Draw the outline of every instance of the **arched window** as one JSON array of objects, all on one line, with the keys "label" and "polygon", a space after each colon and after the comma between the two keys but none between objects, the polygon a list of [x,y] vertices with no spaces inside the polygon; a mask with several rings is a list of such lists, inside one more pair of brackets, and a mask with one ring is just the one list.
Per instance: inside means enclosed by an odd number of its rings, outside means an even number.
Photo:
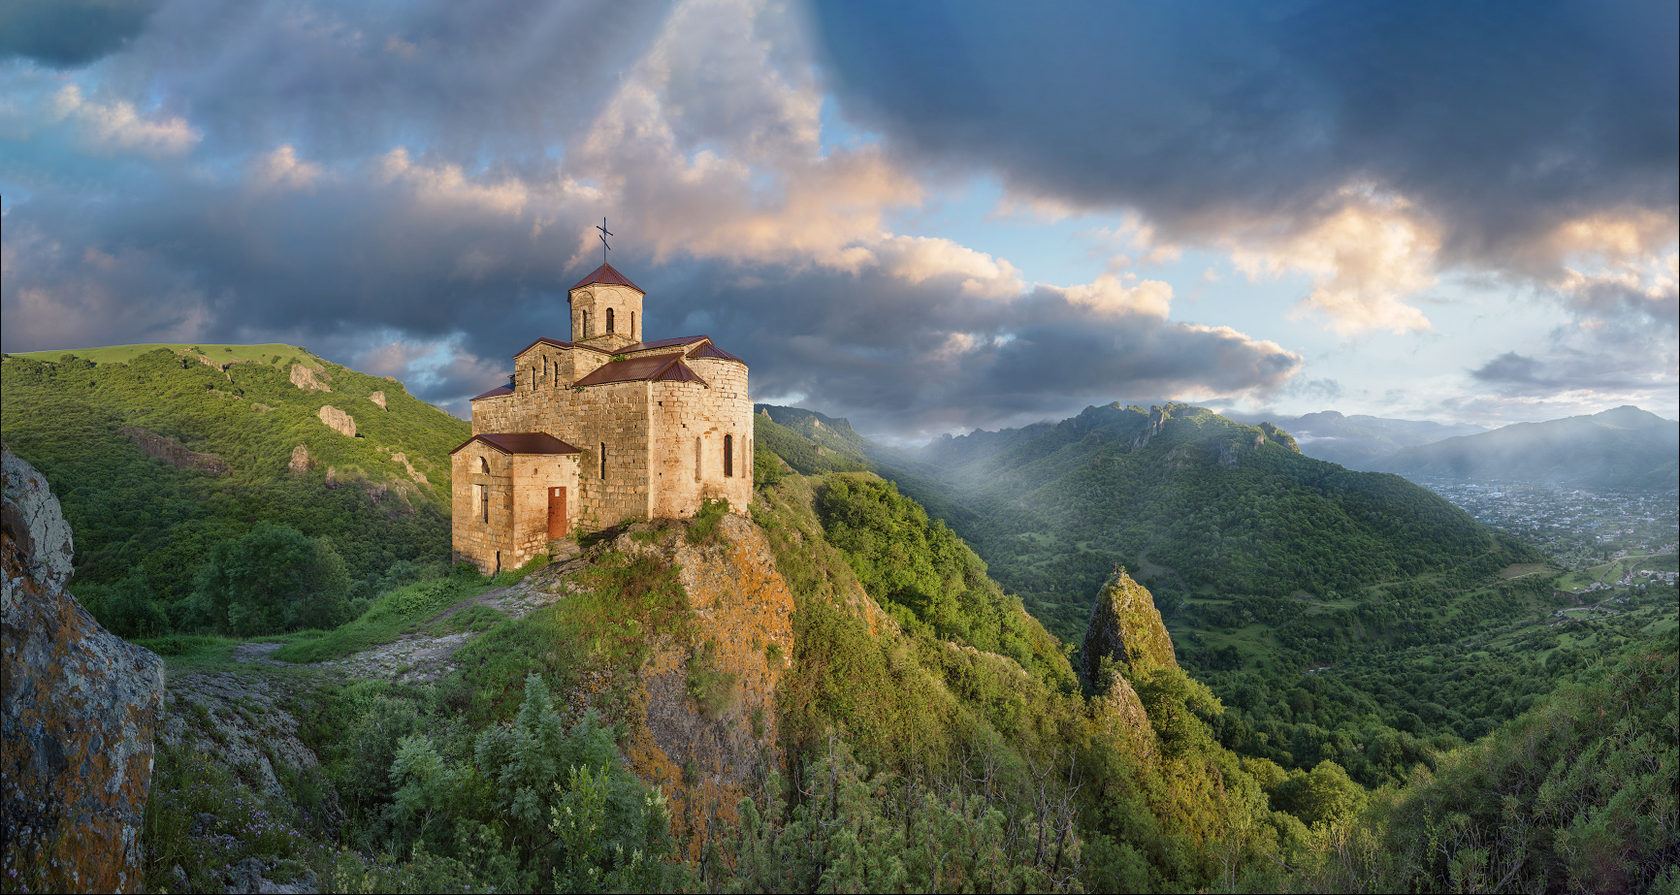
[{"label": "arched window", "polygon": [[608,308],[606,312],[607,328],[607,332],[611,333],[615,331],[615,314],[614,309]]},{"label": "arched window", "polygon": [[531,368],[530,383],[530,389],[535,390],[537,386],[537,377],[538,375],[536,366],[533,364]]},{"label": "arched window", "polygon": [[607,451],[605,443],[603,441],[600,446],[599,478],[604,481],[606,477],[607,465]]},{"label": "arched window", "polygon": [[479,471],[484,474],[490,474],[490,469],[488,465],[487,458],[483,457],[479,457],[480,462],[479,464],[480,468]]},{"label": "arched window", "polygon": [[731,477],[734,475],[733,466],[733,436],[729,434],[724,435],[723,450],[723,464],[725,477]]}]

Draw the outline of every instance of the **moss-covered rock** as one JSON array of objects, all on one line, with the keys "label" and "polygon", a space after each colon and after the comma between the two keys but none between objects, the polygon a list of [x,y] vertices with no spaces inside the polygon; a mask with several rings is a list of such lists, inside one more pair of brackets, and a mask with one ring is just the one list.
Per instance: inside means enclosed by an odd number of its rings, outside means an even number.
[{"label": "moss-covered rock", "polygon": [[1149,590],[1121,570],[1102,587],[1094,603],[1081,654],[1081,673],[1088,685],[1099,692],[1105,692],[1107,688],[1101,672],[1103,659],[1111,659],[1122,674],[1135,681],[1146,668],[1178,668],[1171,640]]}]

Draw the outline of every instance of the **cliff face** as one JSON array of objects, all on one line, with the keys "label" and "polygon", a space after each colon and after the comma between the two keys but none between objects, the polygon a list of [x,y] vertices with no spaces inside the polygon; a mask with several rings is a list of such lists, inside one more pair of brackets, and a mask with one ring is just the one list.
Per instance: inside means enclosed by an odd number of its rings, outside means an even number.
[{"label": "cliff face", "polygon": [[774,695],[794,656],[793,599],[761,529],[743,517],[725,513],[718,521],[717,536],[712,543],[690,544],[675,526],[648,540],[645,530],[621,536],[612,546],[629,554],[653,554],[674,564],[695,617],[691,638],[652,637],[649,657],[637,675],[644,711],[641,724],[632,725],[626,750],[632,769],[646,782],[660,785],[669,798],[675,834],[690,859],[699,860],[707,842],[727,834],[736,821],[736,805],[766,771],[780,763]]},{"label": "cliff face", "polygon": [[1133,754],[1150,764],[1159,756],[1159,745],[1142,702],[1131,682],[1150,668],[1178,668],[1170,637],[1149,591],[1121,571],[1104,585],[1094,602],[1091,619],[1082,649],[1080,673],[1095,692],[1091,705],[1093,719],[1110,739],[1130,742]]},{"label": "cliff face", "polygon": [[151,780],[153,735],[163,697],[163,664],[156,655],[107,633],[64,588],[70,577],[73,545],[70,529],[44,477],[29,464],[5,451],[0,562],[4,569],[0,594],[0,666],[0,817],[4,830],[4,867],[9,883],[40,891],[136,891],[141,887],[139,834]]},{"label": "cliff face", "polygon": [[1102,659],[1111,658],[1119,670],[1130,679],[1149,667],[1178,667],[1171,641],[1149,591],[1122,570],[1103,586],[1094,603],[1081,654],[1081,673],[1092,686],[1102,689],[1099,673]]}]

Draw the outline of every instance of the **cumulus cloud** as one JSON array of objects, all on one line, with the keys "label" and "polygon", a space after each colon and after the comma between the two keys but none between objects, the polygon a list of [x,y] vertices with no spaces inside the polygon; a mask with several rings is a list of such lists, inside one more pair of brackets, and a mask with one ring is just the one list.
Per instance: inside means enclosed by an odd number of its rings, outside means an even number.
[{"label": "cumulus cloud", "polygon": [[608,213],[618,233],[613,261],[646,288],[649,332],[700,327],[751,361],[758,394],[796,395],[880,431],[923,433],[1053,415],[1124,395],[1267,395],[1288,381],[1303,364],[1297,353],[1232,329],[1170,322],[1171,286],[1110,275],[1068,286],[1029,284],[1009,260],[942,238],[892,233],[888,215],[926,200],[917,176],[879,144],[825,145],[820,127],[823,96],[798,17],[781,7],[734,0],[689,0],[660,15],[603,7],[598,14],[511,4],[503,21],[478,8],[403,6],[392,21],[340,5],[167,3],[124,50],[99,61],[97,104],[79,87],[65,116],[133,112],[104,139],[126,133],[136,166],[93,188],[64,175],[36,136],[42,167],[26,173],[33,195],[7,209],[3,337],[8,351],[150,339],[293,342],[408,383],[417,395],[463,414],[463,399],[501,382],[510,354],[536,334],[566,335],[565,287],[597,261],[589,223]]},{"label": "cumulus cloud", "polygon": [[183,117],[158,112],[142,115],[133,104],[123,100],[99,101],[85,97],[77,84],[67,84],[48,99],[45,111],[49,121],[65,123],[72,129],[84,150],[97,153],[134,153],[153,157],[181,155],[191,149],[202,137]]},{"label": "cumulus cloud", "polygon": [[[1002,178],[1009,207],[1134,210],[1170,245],[1226,246],[1250,272],[1306,272],[1313,280],[1304,308],[1344,334],[1427,329],[1428,320],[1409,300],[1447,270],[1514,276],[1529,284],[1552,282],[1583,245],[1651,260],[1676,243],[1680,111],[1675,34],[1680,26],[1675,4],[1556,2],[1522,9],[1474,4],[1373,7],[1310,0],[1284,6],[1192,3],[1037,6],[998,3],[906,10],[898,3],[817,3],[819,42],[847,114],[883,133],[896,156],[943,168],[957,160]],[[1384,209],[1346,199],[1361,190],[1405,199],[1407,206]]]},{"label": "cumulus cloud", "polygon": [[1312,279],[1312,290],[1297,312],[1324,314],[1331,329],[1346,336],[1379,329],[1399,333],[1432,328],[1421,310],[1401,300],[1435,285],[1434,269],[1442,237],[1404,199],[1369,195],[1366,191],[1348,190],[1337,194],[1335,205],[1310,225],[1268,241],[1267,234],[1254,232],[1253,227],[1233,241],[1232,263],[1250,279],[1304,272]]}]

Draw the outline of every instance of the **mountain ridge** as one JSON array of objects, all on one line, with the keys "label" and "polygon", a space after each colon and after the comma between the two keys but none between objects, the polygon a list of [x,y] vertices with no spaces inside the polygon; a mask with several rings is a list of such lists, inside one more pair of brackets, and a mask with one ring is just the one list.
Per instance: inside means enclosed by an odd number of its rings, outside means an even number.
[{"label": "mountain ridge", "polygon": [[1680,487],[1680,469],[1675,458],[1680,449],[1680,424],[1628,404],[1603,412],[1532,423],[1518,423],[1480,434],[1453,437],[1434,443],[1404,449],[1372,462],[1373,468],[1417,478],[1448,479],[1464,483],[1506,480],[1619,489]]}]

